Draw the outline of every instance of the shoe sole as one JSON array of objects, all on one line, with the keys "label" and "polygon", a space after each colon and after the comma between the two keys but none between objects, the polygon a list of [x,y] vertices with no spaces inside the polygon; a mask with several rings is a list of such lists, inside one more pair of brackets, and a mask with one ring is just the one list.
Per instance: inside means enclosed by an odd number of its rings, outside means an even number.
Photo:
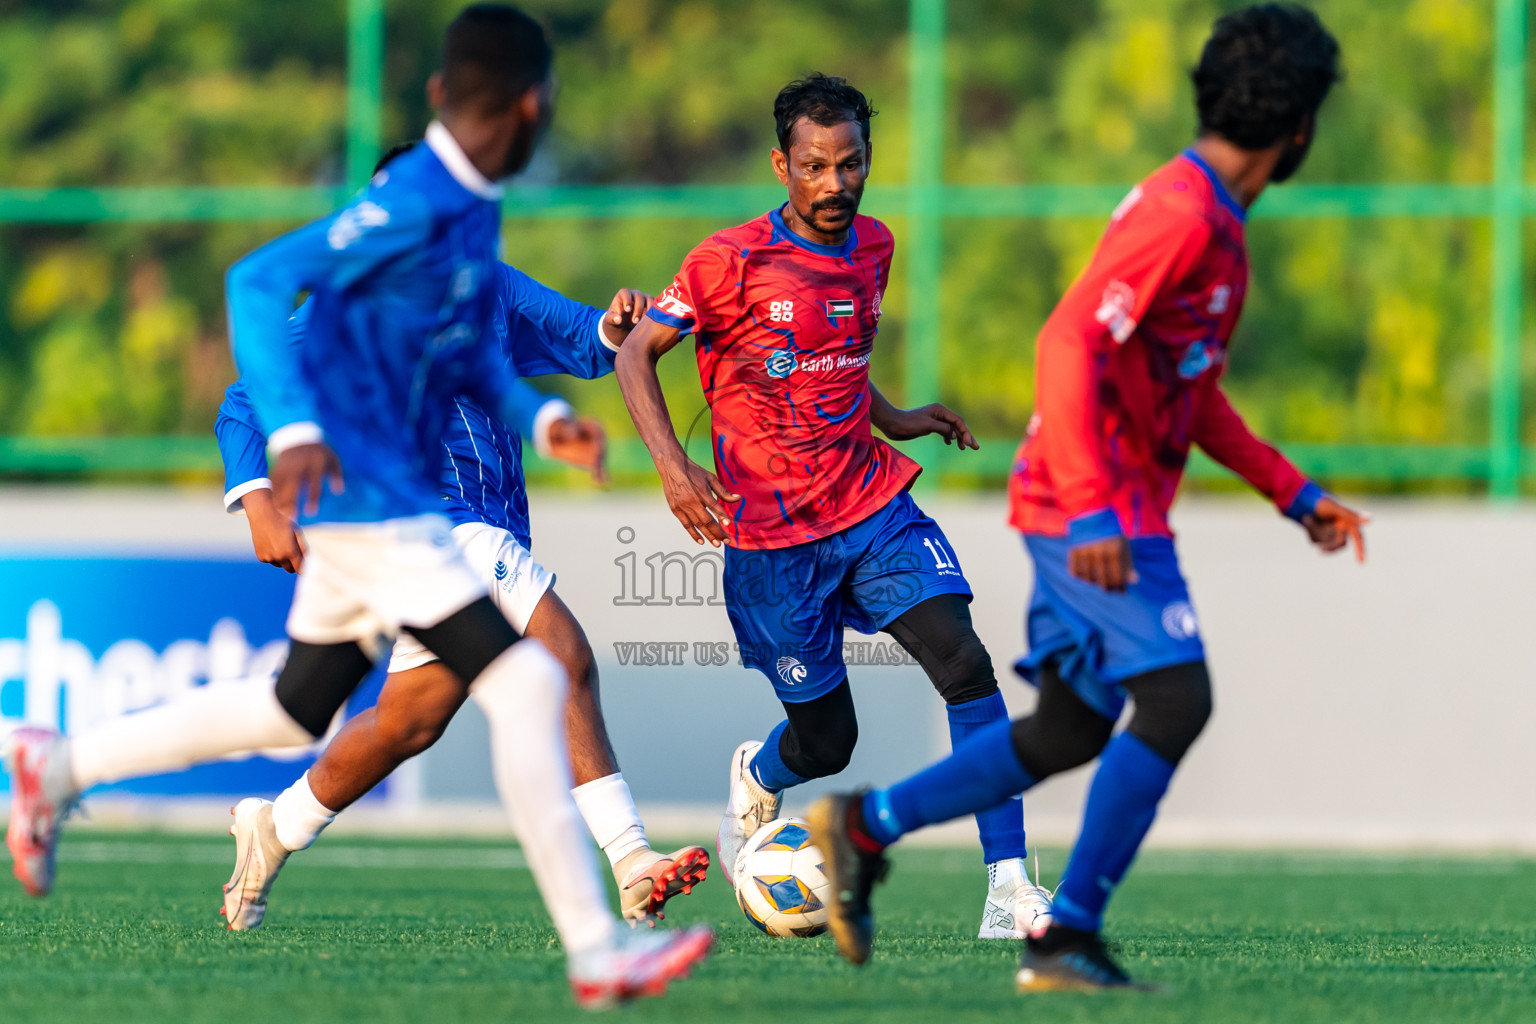
[{"label": "shoe sole", "polygon": [[[258,842],[249,828],[242,829],[237,806],[230,808],[230,814],[237,818],[228,831],[236,840],[236,869],[230,880],[222,889],[225,898],[218,913],[226,918],[226,928],[231,931],[259,929],[264,921],[264,913],[253,923],[243,923],[242,916],[246,906],[243,880],[248,870]],[[230,905],[230,892],[238,892],[238,898],[232,913]]]},{"label": "shoe sole", "polygon": [[650,977],[638,983],[620,983],[609,985],[572,983],[573,996],[579,1007],[588,1010],[602,1010],[637,999],[663,996],[672,980],[688,977],[693,967],[706,958],[714,942],[714,934],[704,928],[668,950],[657,971]]},{"label": "shoe sole", "polygon": [[1102,985],[1083,980],[1050,975],[1042,975],[1031,972],[1032,977],[1028,980],[1016,975],[1016,990],[1022,994],[1071,992],[1075,993],[1092,994],[1111,992],[1130,992],[1146,994],[1166,993],[1166,987],[1152,983],[1133,982],[1122,985]]},{"label": "shoe sole", "polygon": [[667,901],[679,895],[690,895],[693,887],[706,880],[710,859],[708,853],[702,847],[693,846],[678,851],[673,855],[671,867],[653,880],[653,885],[645,910],[645,914],[658,920],[664,919],[664,907]]},{"label": "shoe sole", "polygon": [[[19,798],[23,803],[36,800],[41,787],[41,779],[24,765],[19,771],[20,752],[18,748],[21,742],[20,733],[39,730],[17,729],[7,740],[0,754],[7,772],[16,783],[6,835],[6,846],[12,856],[13,874],[28,895],[35,898],[47,897],[51,892],[52,880],[40,881],[29,871],[29,863],[37,857],[32,849],[27,824],[32,815],[16,813],[16,802]],[[48,850],[42,855],[47,858]]]},{"label": "shoe sole", "polygon": [[828,856],[828,851],[834,848],[832,841],[837,833],[837,826],[831,817],[837,805],[830,797],[822,797],[811,806],[806,815],[811,841],[823,854],[824,869],[834,898],[828,905],[828,924],[838,952],[847,961],[859,967],[869,960],[872,950],[872,936],[867,937],[861,934],[840,911],[842,906],[837,896],[847,888],[838,876],[835,857]]}]

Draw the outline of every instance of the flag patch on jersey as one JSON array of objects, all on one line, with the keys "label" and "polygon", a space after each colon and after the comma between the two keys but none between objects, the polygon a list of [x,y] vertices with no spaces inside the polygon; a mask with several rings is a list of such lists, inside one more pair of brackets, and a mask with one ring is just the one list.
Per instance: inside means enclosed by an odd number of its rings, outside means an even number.
[{"label": "flag patch on jersey", "polygon": [[853,316],[855,312],[855,302],[851,299],[833,299],[825,301],[829,318],[836,319]]}]

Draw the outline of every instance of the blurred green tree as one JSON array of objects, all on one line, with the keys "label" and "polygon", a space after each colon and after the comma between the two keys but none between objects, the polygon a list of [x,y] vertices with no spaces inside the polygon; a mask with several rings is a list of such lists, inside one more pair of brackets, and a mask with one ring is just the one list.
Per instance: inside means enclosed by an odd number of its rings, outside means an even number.
[{"label": "blurred green tree", "polygon": [[[0,0],[0,185],[339,184],[345,117],[345,3],[214,0],[57,0],[46,6]],[[907,177],[906,3],[902,0],[566,0],[528,5],[547,18],[557,44],[557,126],[526,179],[532,183],[770,183],[771,99],[782,82],[814,68],[851,77],[876,105],[874,195]],[[1248,312],[1235,344],[1230,388],[1259,427],[1282,441],[1477,443],[1486,439],[1489,275],[1485,223],[1437,219],[1281,221],[1258,217],[1250,226],[1255,275]],[[232,369],[223,343],[222,270],[242,252],[287,226],[278,222],[186,225],[0,226],[0,434],[205,432]],[[1223,0],[950,0],[945,173],[950,183],[1131,183],[1177,152],[1194,134],[1188,70]],[[1319,1],[1314,6],[1342,41],[1349,77],[1330,100],[1304,182],[1485,182],[1491,173],[1492,0]],[[989,437],[1017,437],[1033,405],[1032,336],[1102,230],[1102,218],[1023,221],[986,218],[947,221],[942,309],[944,394]],[[723,224],[705,215],[674,220],[547,220],[518,218],[514,194],[505,237],[511,261],[577,297],[600,303],[619,285],[660,290],[691,245]],[[389,0],[386,38],[387,142],[416,135],[429,115],[422,88],[457,0]],[[899,393],[905,304],[900,243],[907,225],[897,216],[898,255],[874,377]],[[672,358],[665,374],[675,416],[685,431],[703,405],[689,360]],[[618,435],[631,432],[613,384],[550,383],[604,416]]]}]

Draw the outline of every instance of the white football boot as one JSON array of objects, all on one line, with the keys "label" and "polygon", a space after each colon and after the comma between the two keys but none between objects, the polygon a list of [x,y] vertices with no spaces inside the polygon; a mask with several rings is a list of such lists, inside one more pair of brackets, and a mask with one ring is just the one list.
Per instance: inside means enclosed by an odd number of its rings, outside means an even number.
[{"label": "white football boot", "polygon": [[1029,880],[1024,858],[1014,858],[988,864],[988,887],[978,939],[1025,939],[1031,932],[1050,924],[1052,893]]},{"label": "white football boot", "polygon": [[780,795],[765,790],[751,774],[750,763],[763,744],[759,741],[749,741],[739,745],[732,757],[729,800],[717,834],[717,862],[728,883],[734,885],[735,862],[746,842],[759,828],[778,817],[781,801]]},{"label": "white football boot", "polygon": [[235,871],[223,888],[224,900],[220,913],[226,917],[228,930],[252,930],[261,927],[267,906],[268,895],[277,876],[290,853],[277,838],[272,816],[273,802],[257,798],[245,798],[230,810],[235,819],[228,832],[236,838]]},{"label": "white football boot", "polygon": [[690,894],[694,886],[705,880],[710,861],[707,853],[701,846],[687,846],[668,855],[657,852],[647,847],[640,847],[621,859],[614,867],[624,919],[634,928],[643,922],[654,928],[657,921],[665,917],[664,904],[674,896]]},{"label": "white football boot", "polygon": [[55,730],[41,727],[23,727],[15,730],[6,740],[3,754],[5,767],[12,780],[11,808],[6,843],[13,857],[13,872],[30,896],[40,897],[48,895],[54,883],[57,847],[62,824],[79,797],[71,776],[68,740]]},{"label": "white football boot", "polygon": [[635,930],[615,928],[609,942],[594,949],[571,954],[567,963],[567,973],[577,1004],[585,1009],[600,1009],[638,998],[663,995],[670,981],[687,975],[693,966],[706,957],[713,942],[713,932],[705,925],[679,930]]}]

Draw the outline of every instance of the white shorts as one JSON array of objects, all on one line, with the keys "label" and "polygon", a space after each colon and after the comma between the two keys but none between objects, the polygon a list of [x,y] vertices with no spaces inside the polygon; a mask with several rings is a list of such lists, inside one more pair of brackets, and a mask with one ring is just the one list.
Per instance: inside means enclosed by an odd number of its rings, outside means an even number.
[{"label": "white shorts", "polygon": [[450,534],[450,522],[438,513],[374,523],[313,525],[305,529],[306,556],[286,625],[291,638],[316,645],[358,641],[370,655],[383,653],[383,643],[399,634],[401,626],[434,626],[486,594],[487,586],[470,568]]},{"label": "white shorts", "polygon": [[[520,633],[525,633],[534,610],[555,581],[555,576],[536,562],[528,549],[524,547],[506,530],[483,523],[469,523],[452,527],[451,536],[471,570],[513,627]],[[404,632],[396,638],[388,669],[392,673],[419,667],[438,659],[416,637]]]}]

